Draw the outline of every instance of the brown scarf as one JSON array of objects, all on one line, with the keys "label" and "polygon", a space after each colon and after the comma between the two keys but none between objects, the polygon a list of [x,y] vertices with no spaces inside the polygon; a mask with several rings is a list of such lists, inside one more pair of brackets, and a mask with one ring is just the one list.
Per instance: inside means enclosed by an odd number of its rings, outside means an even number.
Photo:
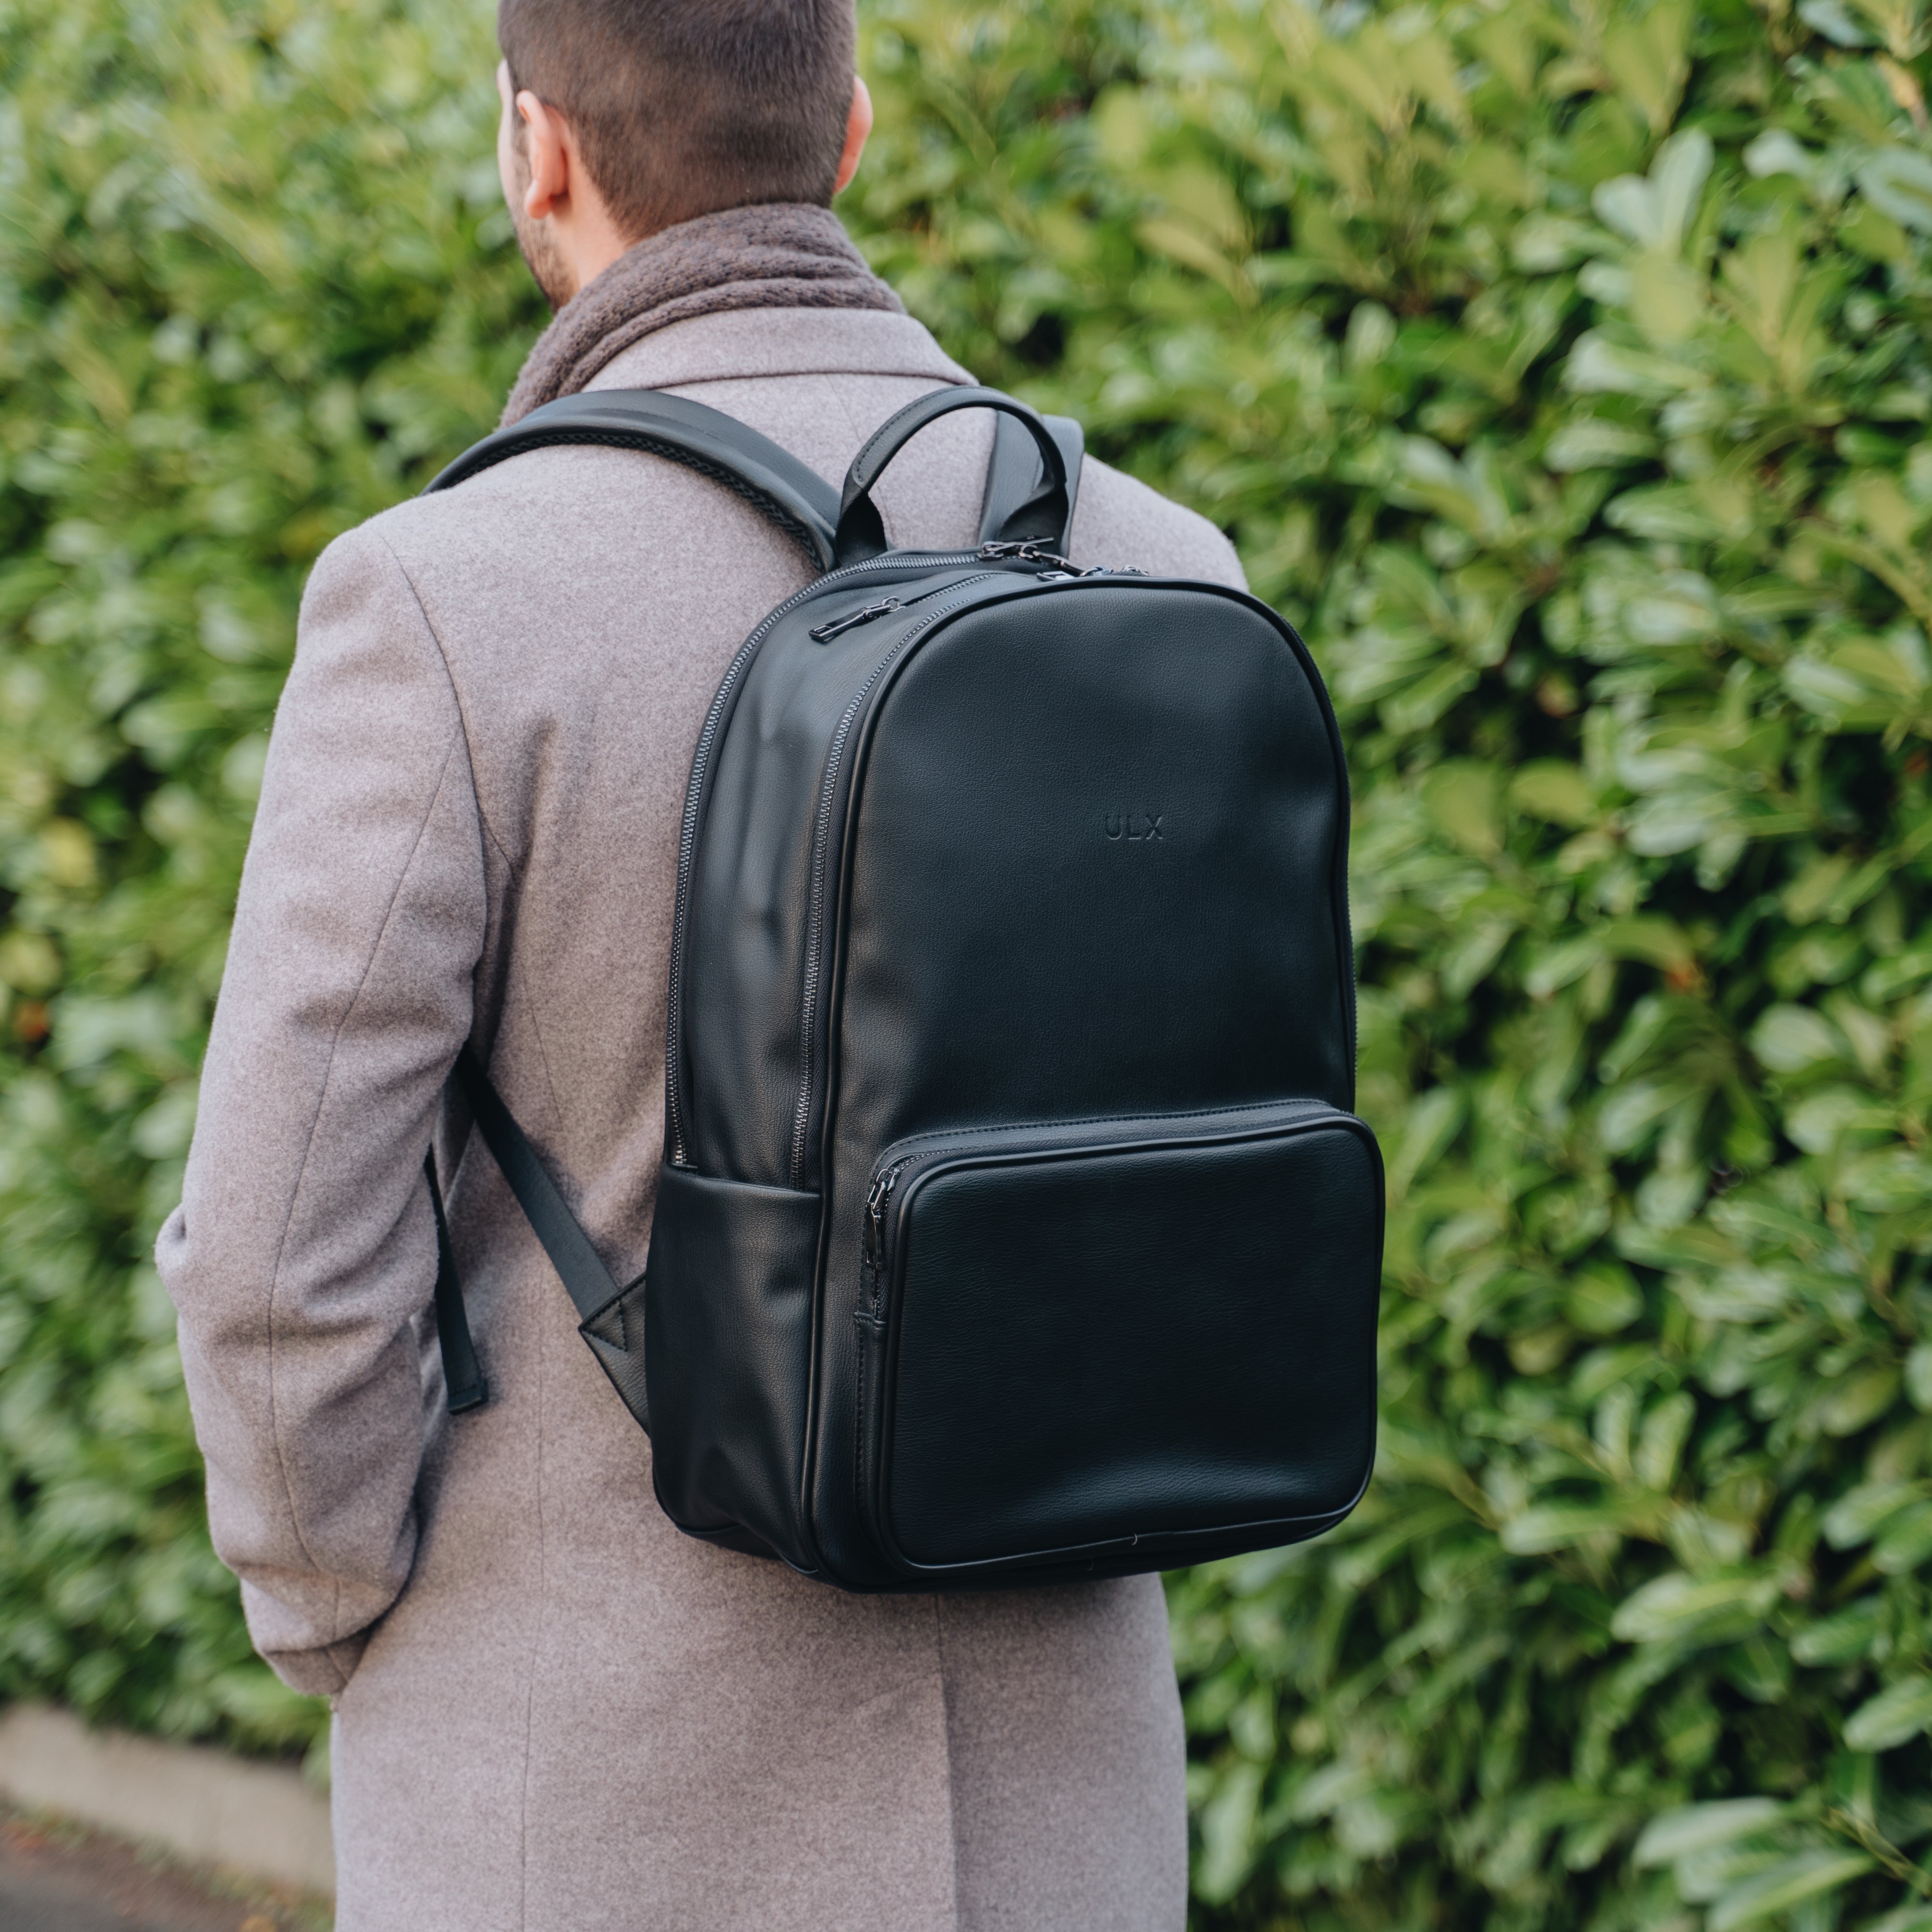
[{"label": "brown scarf", "polygon": [[899,298],[873,274],[831,210],[811,204],[755,205],[707,214],[663,230],[637,244],[566,303],[532,347],[511,393],[501,421],[509,425],[542,404],[580,390],[621,352],[650,332],[691,317],[735,310],[764,308],[865,309],[904,313]]}]

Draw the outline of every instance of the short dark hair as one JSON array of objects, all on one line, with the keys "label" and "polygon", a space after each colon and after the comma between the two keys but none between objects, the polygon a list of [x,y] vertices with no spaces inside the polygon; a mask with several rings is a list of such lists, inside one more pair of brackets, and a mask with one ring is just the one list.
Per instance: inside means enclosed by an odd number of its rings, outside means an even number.
[{"label": "short dark hair", "polygon": [[500,0],[497,37],[515,89],[529,89],[572,124],[592,178],[626,233],[636,238],[704,213],[754,203],[792,201],[830,205],[851,100],[856,31],[853,0]]}]

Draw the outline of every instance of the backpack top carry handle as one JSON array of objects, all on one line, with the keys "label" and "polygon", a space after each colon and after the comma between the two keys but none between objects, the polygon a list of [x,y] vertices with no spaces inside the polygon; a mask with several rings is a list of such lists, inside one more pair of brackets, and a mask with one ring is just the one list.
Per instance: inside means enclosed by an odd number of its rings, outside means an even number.
[{"label": "backpack top carry handle", "polygon": [[[1072,500],[1067,459],[1053,432],[1036,411],[1001,392],[980,387],[962,386],[934,391],[914,400],[890,418],[861,447],[848,470],[840,502],[834,546],[834,562],[841,567],[867,561],[888,549],[883,524],[871,494],[882,472],[912,437],[939,418],[964,408],[986,408],[1000,412],[1002,429],[1008,419],[1017,422],[1031,440],[1045,474],[1045,484],[1001,520],[1004,524],[1036,512],[1046,527],[1026,532],[1064,548],[1071,524]],[[989,474],[989,506],[982,524],[991,520],[993,489],[1014,472],[1000,461],[996,442],[995,460]]]}]

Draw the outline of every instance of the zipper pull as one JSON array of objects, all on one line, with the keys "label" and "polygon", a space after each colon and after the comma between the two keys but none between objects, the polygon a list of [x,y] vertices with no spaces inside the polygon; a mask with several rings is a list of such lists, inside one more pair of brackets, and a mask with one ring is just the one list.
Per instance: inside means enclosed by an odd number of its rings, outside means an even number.
[{"label": "zipper pull", "polygon": [[884,1251],[884,1221],[886,1207],[898,1177],[898,1163],[882,1172],[874,1180],[866,1204],[867,1217],[864,1247],[866,1260],[876,1275],[883,1270]]},{"label": "zipper pull", "polygon": [[982,544],[976,554],[981,561],[1014,560],[1031,563],[1042,563],[1070,570],[1073,568],[1071,560],[1049,549],[1042,540],[1019,542],[1004,539]]},{"label": "zipper pull", "polygon": [[823,644],[847,631],[868,623],[880,617],[893,614],[902,608],[902,601],[894,597],[868,606],[841,620],[831,621],[812,629],[808,634],[814,641]]}]

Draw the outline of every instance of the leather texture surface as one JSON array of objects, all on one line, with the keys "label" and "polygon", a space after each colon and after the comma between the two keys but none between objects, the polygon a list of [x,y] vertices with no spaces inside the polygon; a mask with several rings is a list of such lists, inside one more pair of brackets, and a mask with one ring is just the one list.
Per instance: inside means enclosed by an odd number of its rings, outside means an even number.
[{"label": "leather texture surface", "polygon": [[742,1526],[801,1570],[818,1567],[798,1532],[799,1484],[810,1377],[812,1288],[820,1207],[817,1195],[733,1184],[668,1166],[662,1170],[645,1283],[644,1321],[657,1497],[671,1520],[695,1534],[713,1534]]},{"label": "leather texture surface", "polygon": [[868,1480],[879,1527],[908,1561],[938,1567],[1138,1540],[1153,1558],[1172,1534],[1276,1522],[1283,1541],[1333,1522],[1352,1504],[1367,1476],[1374,1443],[1374,1336],[1381,1256],[1380,1163],[1360,1124],[1332,1114],[1256,1138],[1170,1146],[1126,1144],[1106,1151],[1024,1152],[998,1135],[976,1137],[903,1185],[892,1267],[887,1370],[871,1434],[875,1451]]},{"label": "leather texture surface", "polygon": [[863,748],[862,799],[850,844],[838,1107],[842,1136],[864,1144],[866,1172],[880,1148],[927,1128],[1164,1112],[1291,1097],[1350,1105],[1353,1075],[1342,1015],[1347,962],[1328,890],[1339,799],[1322,714],[1278,627],[1237,598],[1100,579],[974,610],[924,644],[893,682]]},{"label": "leather texture surface", "polygon": [[[1033,580],[974,560],[937,568],[928,560],[895,576],[889,556],[847,585],[828,584],[773,629],[752,665],[730,711],[700,808],[699,861],[692,874],[681,1036],[675,1045],[687,1101],[687,1160],[695,1170],[775,1186],[816,1184],[816,1160],[806,1176],[794,1172],[794,1124],[802,1060],[801,999],[812,889],[814,847],[831,751],[844,717],[895,639],[938,601],[959,587],[1010,589]],[[814,643],[811,628],[865,608],[890,595],[910,600],[904,621],[875,622]]]}]

